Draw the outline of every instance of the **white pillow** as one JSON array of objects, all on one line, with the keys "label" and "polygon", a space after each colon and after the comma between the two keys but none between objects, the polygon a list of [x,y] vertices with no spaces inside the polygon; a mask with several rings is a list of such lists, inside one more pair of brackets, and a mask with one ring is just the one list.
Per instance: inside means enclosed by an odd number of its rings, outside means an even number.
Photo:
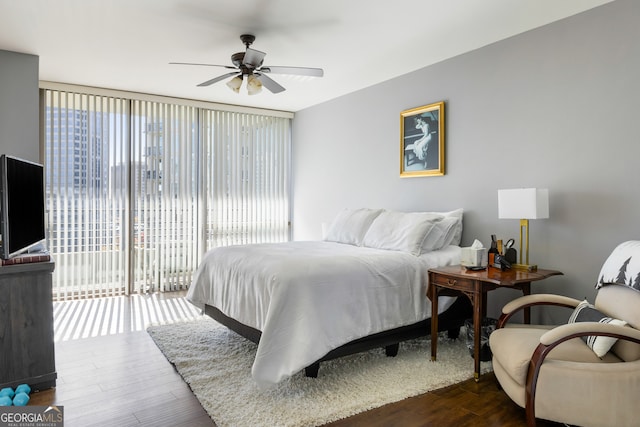
[{"label": "white pillow", "polygon": [[[628,323],[626,321],[609,317],[602,313],[598,310],[586,300],[584,300],[576,307],[569,318],[568,323],[585,322],[591,322],[608,323],[616,325],[624,326]],[[594,352],[601,359],[611,348],[619,338],[614,337],[594,335],[595,336],[583,336],[581,337],[584,341]]]},{"label": "white pillow", "polygon": [[434,227],[436,223],[442,220],[441,216],[435,215],[428,213],[406,213],[402,212],[384,211],[372,223],[363,240],[362,245],[373,248],[408,252],[416,255],[420,255],[423,241],[425,237]]},{"label": "white pillow", "polygon": [[355,245],[360,245],[364,236],[372,222],[379,214],[383,212],[383,209],[369,209],[365,208],[355,209],[351,209],[347,208],[338,213],[332,222],[328,229],[324,240]]},{"label": "white pillow", "polygon": [[450,245],[454,239],[454,235],[458,232],[460,221],[454,217],[446,217],[435,223],[433,227],[423,240],[421,248],[421,253],[425,253],[438,250]]},{"label": "white pillow", "polygon": [[454,245],[459,246],[461,241],[462,227],[463,209],[457,209],[449,212],[429,212],[429,213],[440,217],[444,220],[438,222],[437,227],[432,230],[430,235],[426,236],[423,242],[422,253],[438,250],[450,245]]},{"label": "white pillow", "polygon": [[447,212],[441,213],[446,217],[451,218],[455,218],[457,221],[454,227],[449,230],[450,234],[446,236],[444,246],[454,245],[459,246],[461,242],[461,238],[463,229],[463,214],[464,210],[462,208]]}]

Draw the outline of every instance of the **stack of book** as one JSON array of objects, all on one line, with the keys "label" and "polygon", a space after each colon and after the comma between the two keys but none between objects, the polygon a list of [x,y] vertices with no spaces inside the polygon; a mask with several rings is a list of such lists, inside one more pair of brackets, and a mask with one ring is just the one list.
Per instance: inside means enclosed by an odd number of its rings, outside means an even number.
[{"label": "stack of book", "polygon": [[0,259],[0,265],[4,266],[7,265],[12,265],[29,263],[44,262],[50,261],[51,258],[49,252],[37,252],[33,253],[29,253],[18,255],[12,258],[8,259]]}]

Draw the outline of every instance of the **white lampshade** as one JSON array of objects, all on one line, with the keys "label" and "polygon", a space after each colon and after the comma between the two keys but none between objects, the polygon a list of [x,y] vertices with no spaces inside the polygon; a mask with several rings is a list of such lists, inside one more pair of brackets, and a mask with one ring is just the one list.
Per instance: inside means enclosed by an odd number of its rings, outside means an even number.
[{"label": "white lampshade", "polygon": [[498,190],[498,213],[500,219],[534,219],[549,218],[549,212],[548,189],[524,188],[518,189],[506,189]]},{"label": "white lampshade", "polygon": [[236,76],[228,82],[227,81],[227,86],[235,92],[238,93],[242,84],[242,76],[240,75],[241,76]]},{"label": "white lampshade", "polygon": [[252,95],[260,93],[262,89],[262,82],[256,77],[253,74],[249,74],[247,81],[247,90],[249,95]]}]

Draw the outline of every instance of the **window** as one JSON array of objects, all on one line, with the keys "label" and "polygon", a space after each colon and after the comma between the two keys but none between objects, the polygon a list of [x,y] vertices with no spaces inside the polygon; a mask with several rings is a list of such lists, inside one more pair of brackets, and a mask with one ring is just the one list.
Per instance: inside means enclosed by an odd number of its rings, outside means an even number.
[{"label": "window", "polygon": [[[181,104],[44,89],[44,136],[48,246],[56,262],[54,274],[54,298],[61,299],[186,289],[203,252],[213,247],[233,244],[286,241],[289,235],[290,118],[239,112],[219,111]],[[77,141],[78,133],[87,137]]]}]

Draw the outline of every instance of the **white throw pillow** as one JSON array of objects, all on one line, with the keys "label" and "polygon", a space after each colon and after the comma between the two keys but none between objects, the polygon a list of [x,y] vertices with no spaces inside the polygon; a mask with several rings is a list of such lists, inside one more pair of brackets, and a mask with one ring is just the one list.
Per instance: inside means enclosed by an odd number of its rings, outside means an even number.
[{"label": "white throw pillow", "polygon": [[442,220],[441,216],[435,215],[428,213],[406,213],[402,212],[384,211],[373,222],[364,237],[362,245],[367,247],[390,250],[403,251],[416,255],[420,255],[423,241],[425,237],[434,227],[436,223]]},{"label": "white throw pillow", "polygon": [[[607,323],[617,325],[624,326],[628,323],[623,320],[612,318],[602,313],[598,310],[586,300],[584,300],[575,308],[568,321],[568,323],[584,322],[592,322]],[[601,358],[608,352],[618,339],[614,337],[594,335],[595,336],[582,336],[583,341],[592,349],[597,356]]]},{"label": "white throw pillow", "polygon": [[355,245],[361,245],[363,239],[371,224],[378,215],[383,212],[383,209],[370,209],[366,208],[352,209],[347,208],[338,213],[332,222],[328,229],[324,240]]}]

